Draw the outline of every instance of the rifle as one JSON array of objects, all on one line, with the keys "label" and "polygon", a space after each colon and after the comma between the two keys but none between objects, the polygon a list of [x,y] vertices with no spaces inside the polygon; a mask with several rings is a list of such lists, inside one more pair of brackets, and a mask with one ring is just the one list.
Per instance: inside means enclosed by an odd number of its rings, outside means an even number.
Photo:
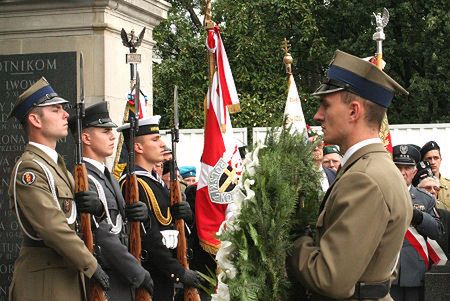
[{"label": "rifle", "polygon": [[[136,76],[136,80],[134,88],[135,94],[134,110],[135,114],[129,114],[130,130],[128,165],[127,174],[125,184],[125,199],[127,204],[133,204],[139,202],[139,191],[137,177],[135,173],[134,150],[134,145],[135,135],[139,128],[138,120],[139,104],[140,82],[139,74],[137,71]],[[133,222],[129,222],[130,226],[129,233],[129,252],[141,263],[141,253],[142,249],[140,231],[140,222],[135,221]],[[138,287],[135,291],[135,301],[152,301],[151,297],[148,291],[142,287]]]},{"label": "rifle", "polygon": [[[82,128],[82,120],[85,114],[84,107],[84,92],[83,69],[83,55],[80,51],[80,101],[76,105],[76,129],[77,127],[76,143],[74,175],[75,187],[75,193],[79,192],[88,191],[89,186],[88,181],[88,174],[85,165],[82,160],[82,144],[81,140]],[[81,228],[83,240],[88,250],[92,253],[94,252],[93,236],[91,226],[91,217],[89,213],[81,213]],[[98,282],[93,279],[89,292],[88,301],[107,301],[106,294],[105,292]]]},{"label": "rifle", "polygon": [[[175,84],[174,91],[174,126],[171,130],[172,144],[172,164],[170,170],[170,207],[182,201],[180,185],[176,172],[177,170],[176,155],[176,145],[179,141],[179,130],[178,107],[178,96],[177,87]],[[177,250],[177,258],[180,263],[185,269],[189,269],[189,266],[187,258],[187,245],[185,233],[185,223],[183,219],[179,219],[174,221],[179,234]],[[200,301],[200,297],[196,288],[192,287],[188,287],[184,286],[184,301]]]}]

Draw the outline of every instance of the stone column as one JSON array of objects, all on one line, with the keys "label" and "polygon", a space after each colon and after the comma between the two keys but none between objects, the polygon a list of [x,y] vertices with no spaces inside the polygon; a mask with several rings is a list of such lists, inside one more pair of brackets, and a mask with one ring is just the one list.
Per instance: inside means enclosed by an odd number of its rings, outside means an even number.
[{"label": "stone column", "polygon": [[[110,103],[111,118],[117,123],[121,125],[127,96],[130,91],[130,70],[124,56],[130,51],[122,43],[120,32],[123,27],[129,34],[133,28],[137,35],[146,26],[145,37],[138,51],[142,56],[142,63],[138,65],[141,81],[141,90],[148,95],[149,103],[146,110],[152,114],[152,54],[154,43],[152,36],[153,28],[166,18],[170,4],[162,0],[76,0],[72,1],[50,0],[9,0],[0,2],[0,158],[0,301],[6,301],[14,261],[17,256],[20,245],[19,228],[14,214],[9,208],[9,202],[7,193],[10,174],[16,158],[22,152],[26,139],[17,122],[6,118],[18,96],[40,77],[44,75],[59,94],[74,103],[79,97],[79,51],[84,53],[84,76],[86,105],[105,100]],[[58,150],[65,155],[70,166],[73,147],[68,138],[69,143],[62,143]]]}]

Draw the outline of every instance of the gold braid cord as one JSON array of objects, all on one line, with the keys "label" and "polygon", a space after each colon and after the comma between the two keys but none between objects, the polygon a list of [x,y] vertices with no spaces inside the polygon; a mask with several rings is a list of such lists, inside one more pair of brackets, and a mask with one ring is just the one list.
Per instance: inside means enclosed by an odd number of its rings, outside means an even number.
[{"label": "gold braid cord", "polygon": [[[143,180],[139,178],[137,178],[138,182],[143,188],[145,192],[147,201],[147,204],[151,209],[154,213],[156,218],[160,224],[165,226],[169,225],[172,221],[172,217],[170,212],[170,208],[167,209],[167,217],[164,217],[154,194],[152,190],[147,183]],[[125,184],[126,180],[124,180],[121,185],[121,189],[123,189],[123,185]]]},{"label": "gold braid cord", "polygon": [[140,183],[142,187],[143,187],[147,197],[147,201],[148,205],[152,208],[157,220],[161,224],[165,226],[169,225],[172,221],[172,217],[170,212],[170,208],[167,209],[167,217],[164,217],[161,211],[158,203],[154,194],[152,190],[147,183],[143,180],[139,178],[138,179],[138,183]]}]

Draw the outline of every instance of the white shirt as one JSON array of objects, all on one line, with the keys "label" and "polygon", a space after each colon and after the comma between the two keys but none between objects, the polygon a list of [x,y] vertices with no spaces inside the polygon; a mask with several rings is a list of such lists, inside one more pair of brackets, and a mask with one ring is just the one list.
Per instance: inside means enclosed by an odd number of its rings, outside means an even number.
[{"label": "white shirt", "polygon": [[93,165],[100,171],[103,173],[105,172],[105,165],[102,163],[93,159],[85,157],[83,157],[83,161],[87,162]]},{"label": "white shirt", "polygon": [[42,144],[30,141],[29,144],[34,146],[38,148],[48,155],[49,155],[52,160],[56,163],[57,163],[58,159],[58,153],[53,149],[47,146],[43,145]]},{"label": "white shirt", "polygon": [[350,147],[345,153],[341,161],[341,166],[344,166],[347,160],[357,151],[363,147],[368,145],[371,144],[382,143],[381,139],[379,138],[371,138],[359,142]]},{"label": "white shirt", "polygon": [[328,190],[329,186],[328,178],[322,166],[320,166],[319,169],[322,175],[321,180],[320,178],[322,190],[325,192]]}]

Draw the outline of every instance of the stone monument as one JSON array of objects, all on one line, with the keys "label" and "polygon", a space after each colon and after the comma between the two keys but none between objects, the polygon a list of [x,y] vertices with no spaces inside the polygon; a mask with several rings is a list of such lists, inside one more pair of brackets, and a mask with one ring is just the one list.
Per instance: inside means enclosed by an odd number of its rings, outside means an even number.
[{"label": "stone monument", "polygon": [[[13,270],[14,261],[18,254],[21,242],[20,227],[13,212],[9,209],[8,188],[10,174],[16,160],[23,150],[26,143],[26,137],[18,122],[6,119],[17,97],[38,79],[42,76],[46,77],[58,94],[74,103],[79,99],[79,51],[84,53],[84,74],[86,105],[101,101],[109,101],[111,116],[118,124],[122,123],[126,99],[130,89],[130,70],[125,58],[129,50],[122,46],[121,30],[140,32],[145,26],[146,34],[139,49],[142,59],[139,69],[141,81],[141,88],[148,96],[147,110],[152,113],[152,52],[154,44],[152,37],[153,28],[166,18],[170,4],[162,0],[94,0],[72,1],[43,0],[39,1],[23,0],[11,0],[0,2],[0,143],[0,301],[8,301],[8,289]],[[63,154],[69,167],[73,164],[73,140],[70,136],[58,145],[58,151]]]}]

